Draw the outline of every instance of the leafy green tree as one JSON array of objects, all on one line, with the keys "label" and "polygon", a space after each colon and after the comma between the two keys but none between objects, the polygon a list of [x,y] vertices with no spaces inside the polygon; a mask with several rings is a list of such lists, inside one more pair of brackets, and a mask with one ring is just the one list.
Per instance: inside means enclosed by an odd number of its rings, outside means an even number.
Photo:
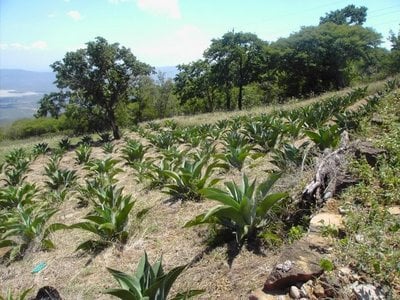
[{"label": "leafy green tree", "polygon": [[244,86],[258,80],[264,71],[266,62],[264,49],[265,43],[254,34],[240,32],[236,33],[232,31],[225,34],[219,39],[213,39],[209,48],[205,51],[204,56],[209,62],[211,66],[211,70],[219,86],[223,88],[226,94],[227,104],[227,109],[231,109],[230,96],[230,91],[232,87],[238,87],[238,97],[237,101],[239,110],[241,110],[243,105],[243,90]]},{"label": "leafy green tree", "polygon": [[190,63],[178,65],[178,70],[180,71],[175,78],[175,92],[178,96],[182,104],[183,104],[192,99],[205,99],[205,112],[212,112],[214,109],[215,103],[216,86],[211,71],[211,67],[207,60],[201,59]]},{"label": "leafy green tree", "polygon": [[326,14],[326,16],[320,18],[320,24],[322,24],[330,22],[334,23],[338,25],[345,25],[343,24],[352,25],[362,25],[366,21],[367,11],[367,7],[363,6],[357,7],[354,5],[349,5],[344,8],[332,11]]},{"label": "leafy green tree", "polygon": [[119,45],[118,43],[110,44],[103,37],[97,37],[94,41],[88,42],[86,49],[80,49],[74,52],[67,52],[62,61],[57,61],[50,66],[56,74],[56,84],[59,89],[68,89],[73,93],[79,96],[79,103],[91,107],[97,107],[109,126],[112,130],[115,139],[120,139],[120,134],[116,118],[115,111],[119,103],[128,101],[131,92],[139,76],[144,75],[149,75],[153,69],[150,66],[137,60],[129,49]]},{"label": "leafy green tree", "polygon": [[400,72],[400,29],[396,36],[392,30],[390,33],[389,40],[391,43],[391,48],[389,56],[389,72],[393,74],[398,73]]},{"label": "leafy green tree", "polygon": [[274,52],[278,56],[277,63],[277,72],[278,84],[284,87],[285,91],[285,96],[291,96],[306,95],[312,92],[321,92],[335,88],[338,89],[348,85],[351,79],[349,75],[349,67],[350,63],[362,60],[367,63],[371,61],[371,56],[381,42],[381,35],[377,33],[372,29],[356,25],[352,26],[346,25],[339,25],[330,22],[317,26],[303,27],[300,31],[293,34],[286,38],[282,38],[273,44]]},{"label": "leafy green tree", "polygon": [[57,93],[53,92],[49,94],[45,94],[39,101],[39,108],[35,115],[36,118],[45,117],[49,115],[54,118],[58,118],[60,116],[62,109],[64,109],[66,104],[67,94],[65,93]]}]

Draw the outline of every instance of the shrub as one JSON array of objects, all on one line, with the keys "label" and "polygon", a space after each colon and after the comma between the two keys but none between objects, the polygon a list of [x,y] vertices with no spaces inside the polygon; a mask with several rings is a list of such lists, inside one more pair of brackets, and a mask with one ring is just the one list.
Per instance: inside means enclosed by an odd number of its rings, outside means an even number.
[{"label": "shrub", "polygon": [[67,129],[66,125],[65,118],[61,117],[59,119],[49,118],[27,119],[23,119],[15,121],[8,130],[6,134],[8,138],[13,139],[19,139],[51,133],[56,133]]}]

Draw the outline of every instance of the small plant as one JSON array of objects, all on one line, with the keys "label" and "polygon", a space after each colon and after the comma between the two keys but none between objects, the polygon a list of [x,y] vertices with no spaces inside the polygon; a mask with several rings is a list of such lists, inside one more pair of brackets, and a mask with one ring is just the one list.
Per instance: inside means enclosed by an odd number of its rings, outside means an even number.
[{"label": "small plant", "polygon": [[92,136],[88,135],[86,135],[82,137],[80,143],[82,145],[90,146],[92,144],[93,140]]},{"label": "small plant", "polygon": [[50,149],[48,143],[42,142],[44,143],[39,143],[33,146],[33,152],[34,156],[37,156],[45,154],[50,151]]},{"label": "small plant", "polygon": [[102,183],[103,186],[111,185],[116,183],[115,176],[123,171],[121,168],[117,168],[116,165],[119,161],[111,158],[107,158],[103,160],[99,159],[92,160],[87,163],[84,168],[90,172],[89,177],[94,178],[98,181]]},{"label": "small plant", "polygon": [[[94,211],[84,217],[85,221],[71,225],[68,229],[79,229],[91,232],[99,236],[100,240],[89,240],[82,243],[78,246],[76,250],[80,250],[91,251],[101,249],[110,245],[111,243],[116,241],[123,244],[126,243],[129,234],[127,228],[129,218],[129,214],[135,203],[131,198],[131,196],[122,196],[122,189],[118,189],[114,186],[106,186],[108,187],[95,188],[90,191],[93,195]],[[139,219],[149,210],[147,209],[141,211],[136,215]]]},{"label": "small plant", "polygon": [[38,190],[35,184],[25,183],[19,186],[10,186],[0,189],[0,208],[9,208],[16,207],[21,204],[22,205],[32,204],[32,199],[38,194]]},{"label": "small plant", "polygon": [[[5,247],[13,247],[10,251],[12,250],[18,253],[23,253],[32,241],[36,238],[40,238],[44,232],[44,227],[47,222],[57,211],[57,209],[48,208],[35,205],[28,205],[26,206],[18,205],[16,209],[8,217],[5,222],[0,225],[0,232],[2,233],[0,237],[0,248]],[[43,244],[50,244],[52,243],[48,240],[41,239]],[[12,237],[15,239],[10,239]]]},{"label": "small plant", "polygon": [[112,139],[112,135],[108,132],[104,132],[99,134],[100,138],[100,142],[104,144],[105,143],[110,142]]},{"label": "small plant", "polygon": [[159,131],[161,129],[161,125],[160,123],[152,122],[148,122],[146,127],[149,129],[153,130],[154,131]]},{"label": "small plant", "polygon": [[[121,288],[119,289],[108,289],[104,293],[112,295],[120,299],[127,300],[166,300],[173,284],[180,274],[185,270],[186,266],[175,267],[167,273],[165,273],[162,264],[162,257],[152,265],[149,263],[147,253],[145,253],[138,264],[136,271],[131,275],[110,268],[106,268],[117,281]],[[204,292],[200,290],[191,290],[176,295],[173,299],[188,299]]]},{"label": "small plant", "polygon": [[305,234],[305,230],[304,229],[301,225],[296,225],[298,226],[292,226],[289,231],[288,234],[288,239],[289,243],[292,243],[297,240],[301,239],[301,237]]},{"label": "small plant", "polygon": [[322,258],[320,261],[320,266],[324,271],[329,272],[333,271],[334,269],[334,265],[332,261],[328,259]]},{"label": "small plant", "polygon": [[155,146],[161,149],[167,149],[173,146],[176,141],[176,139],[171,131],[163,131],[156,134],[151,135],[149,138],[150,142]]},{"label": "small plant", "polygon": [[340,133],[337,125],[334,125],[330,126],[320,127],[317,132],[306,130],[305,133],[318,147],[321,151],[327,148],[334,148],[338,145],[340,137]]},{"label": "small plant", "polygon": [[228,229],[235,234],[237,243],[242,243],[245,238],[252,238],[256,237],[257,230],[267,223],[266,215],[275,204],[289,195],[286,193],[275,193],[271,194],[270,190],[281,175],[277,173],[272,173],[268,179],[256,187],[256,183],[255,179],[250,185],[247,175],[243,175],[242,180],[242,185],[238,186],[235,182],[226,182],[225,185],[228,191],[223,191],[217,188],[206,188],[200,191],[205,198],[217,201],[221,204],[212,208],[206,213],[201,214],[191,221],[186,223],[184,227],[189,227],[207,223],[212,224],[218,224]]},{"label": "small plant", "polygon": [[75,183],[77,179],[77,175],[75,170],[65,170],[57,169],[57,170],[51,173],[47,174],[48,178],[45,182],[48,187],[52,190],[58,190],[61,188],[68,188],[72,187]]},{"label": "small plant", "polygon": [[291,167],[299,167],[308,163],[306,148],[309,143],[305,141],[301,146],[297,147],[295,145],[284,143],[281,149],[274,149],[272,156],[272,163],[276,166],[283,171]]},{"label": "small plant", "polygon": [[193,199],[197,201],[201,199],[200,189],[213,186],[220,181],[216,178],[212,179],[211,176],[216,169],[226,169],[228,168],[226,164],[222,163],[218,160],[214,160],[208,165],[209,157],[205,156],[194,161],[184,160],[181,167],[174,171],[167,170],[163,171],[163,175],[174,181],[170,184],[166,184],[164,192],[175,198],[185,200]]},{"label": "small plant", "polygon": [[90,158],[91,152],[92,151],[91,147],[86,144],[81,144],[75,151],[76,156],[76,160],[78,164],[83,164],[88,162]]},{"label": "small plant", "polygon": [[61,150],[66,151],[70,149],[71,147],[71,142],[69,138],[68,137],[64,137],[66,138],[63,138],[59,141],[58,146]]},{"label": "small plant", "polygon": [[107,154],[112,154],[114,151],[115,146],[111,142],[107,142],[103,144],[102,147],[103,152]]},{"label": "small plant", "polygon": [[123,154],[122,158],[123,157],[126,161],[128,165],[132,165],[136,162],[140,162],[143,161],[145,155],[148,148],[148,147],[144,146],[139,142],[135,140],[128,140],[127,139],[126,144],[122,149],[121,151]]}]

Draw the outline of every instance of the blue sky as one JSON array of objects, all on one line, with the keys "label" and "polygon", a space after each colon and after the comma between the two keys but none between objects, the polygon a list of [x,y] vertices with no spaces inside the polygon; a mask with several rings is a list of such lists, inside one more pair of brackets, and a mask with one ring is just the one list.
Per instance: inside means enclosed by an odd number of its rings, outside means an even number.
[{"label": "blue sky", "polygon": [[212,38],[218,38],[228,31],[232,30],[256,33],[262,40],[273,41],[280,37],[285,37],[298,30],[304,25],[317,25],[320,16],[324,16],[326,12],[344,7],[349,4],[368,6],[368,17],[365,25],[374,28],[383,35],[384,46],[389,47],[387,39],[390,29],[397,33],[400,28],[400,0],[333,1],[321,0],[281,0],[277,1],[261,0],[80,0],[0,0],[0,68],[16,68],[40,71],[50,71],[49,64],[61,59],[67,51],[72,51],[84,47],[86,42],[93,40],[97,36],[102,36],[110,42],[117,42],[131,49],[138,59],[154,66],[169,66],[192,61],[201,58],[203,52],[209,45]]}]

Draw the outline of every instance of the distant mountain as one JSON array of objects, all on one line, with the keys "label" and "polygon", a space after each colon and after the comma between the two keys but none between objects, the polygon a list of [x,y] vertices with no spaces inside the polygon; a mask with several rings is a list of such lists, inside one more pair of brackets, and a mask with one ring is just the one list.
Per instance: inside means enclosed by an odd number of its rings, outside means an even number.
[{"label": "distant mountain", "polygon": [[50,92],[57,91],[56,87],[53,83],[55,80],[55,74],[51,72],[39,72],[23,70],[15,69],[0,69],[0,90],[14,90],[18,92],[31,92],[46,93]]}]

